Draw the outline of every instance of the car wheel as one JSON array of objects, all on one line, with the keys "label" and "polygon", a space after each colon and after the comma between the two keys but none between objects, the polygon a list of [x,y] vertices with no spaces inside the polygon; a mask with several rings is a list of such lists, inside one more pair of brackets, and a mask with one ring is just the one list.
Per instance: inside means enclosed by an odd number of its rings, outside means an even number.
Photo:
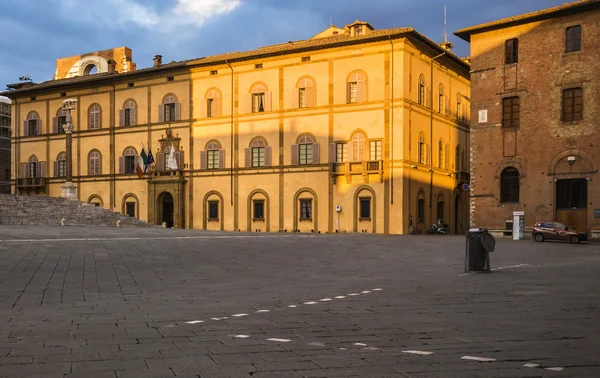
[{"label": "car wheel", "polygon": [[534,238],[536,242],[543,242],[544,240],[544,239],[543,235],[538,233],[539,234],[535,234]]},{"label": "car wheel", "polygon": [[576,244],[577,244],[581,241],[580,240],[578,236],[572,236],[570,239],[571,243]]}]

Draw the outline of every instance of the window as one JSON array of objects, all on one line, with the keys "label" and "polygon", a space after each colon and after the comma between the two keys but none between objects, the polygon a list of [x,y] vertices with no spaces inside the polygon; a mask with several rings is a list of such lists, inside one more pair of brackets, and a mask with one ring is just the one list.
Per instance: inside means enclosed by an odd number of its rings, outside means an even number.
[{"label": "window", "polygon": [[421,105],[425,105],[425,80],[423,75],[420,75],[418,83],[418,104]]},{"label": "window", "polygon": [[503,110],[502,127],[519,127],[520,123],[520,106],[519,97],[511,97],[503,99]]},{"label": "window", "polygon": [[255,64],[255,69],[259,69],[263,68],[263,64],[261,63],[259,64]]},{"label": "window", "polygon": [[89,107],[88,114],[88,128],[91,130],[101,129],[100,105],[94,104]]},{"label": "window", "polygon": [[456,111],[456,117],[457,121],[462,121],[463,116],[462,111],[462,97],[460,93],[457,94]]},{"label": "window", "polygon": [[213,109],[214,103],[214,99],[210,98],[208,99],[207,100],[207,117],[213,117],[214,115]]},{"label": "window", "polygon": [[252,144],[251,150],[252,154],[252,167],[261,167],[265,166],[265,150],[266,144],[263,139],[256,139]]},{"label": "window", "polygon": [[355,27],[355,35],[358,36],[362,36],[363,34],[363,25],[359,25]]},{"label": "window", "polygon": [[358,83],[356,82],[351,82],[349,83],[350,93],[350,99],[349,103],[357,103],[358,89]]},{"label": "window", "polygon": [[124,106],[123,115],[123,120],[122,125],[126,126],[135,125],[136,123],[136,119],[135,114],[136,106],[134,101],[130,100],[127,100]]},{"label": "window", "polygon": [[[423,198],[418,198],[417,203],[417,220],[419,223],[423,223],[425,220],[425,199]],[[419,195],[423,195],[422,193]]]},{"label": "window", "polygon": [[437,219],[443,221],[444,217],[444,201],[442,196],[441,195],[438,197],[437,208]]},{"label": "window", "polygon": [[206,152],[207,154],[207,169],[212,170],[221,168],[220,153],[221,147],[219,143],[215,141],[212,141],[207,144]]},{"label": "window", "polygon": [[164,122],[169,122],[176,121],[177,119],[176,110],[176,106],[177,100],[173,95],[169,95],[164,98],[163,102],[164,110]]},{"label": "window", "polygon": [[124,172],[122,173],[129,174],[135,173],[136,167],[136,157],[137,153],[136,153],[135,149],[134,149],[130,147],[125,150],[124,155]]},{"label": "window", "polygon": [[360,198],[359,200],[360,210],[359,208],[360,213],[359,215],[360,219],[370,219],[371,217],[371,198]]},{"label": "window", "polygon": [[378,140],[374,141],[370,141],[370,159],[371,161],[375,161],[382,160],[382,142],[381,140]]},{"label": "window", "polygon": [[311,59],[311,57],[309,56],[305,57],[302,57],[301,60],[303,62],[309,62]]},{"label": "window", "polygon": [[210,75],[216,75],[218,74],[218,70],[211,70],[210,73]]},{"label": "window", "polygon": [[347,80],[347,103],[349,104],[365,102],[366,100],[366,82],[365,75],[361,72],[358,72],[351,74]]},{"label": "window", "polygon": [[216,117],[220,116],[220,92],[215,89],[208,91],[206,95],[206,117]]},{"label": "window", "polygon": [[27,117],[27,120],[25,124],[26,130],[24,130],[26,137],[27,135],[31,136],[38,135],[40,130],[39,131],[39,125],[40,121],[37,113],[35,112],[30,112]]},{"label": "window", "polygon": [[352,143],[352,155],[353,161],[362,161],[364,160],[365,138],[363,134],[361,133],[357,133],[355,134],[354,134],[351,141]]},{"label": "window", "polygon": [[558,180],[556,184],[556,204],[558,210],[577,209],[583,209],[587,208],[587,199],[588,183],[586,179],[568,179],[566,180]]},{"label": "window", "polygon": [[38,167],[38,161],[37,157],[33,156],[29,159],[29,177],[32,178],[40,177],[42,172],[39,172]]},{"label": "window", "polygon": [[425,164],[425,153],[426,155],[425,148],[425,141],[423,133],[419,133],[418,148],[418,163],[421,164]]},{"label": "window", "polygon": [[516,168],[512,167],[507,167],[502,171],[501,176],[501,188],[500,203],[519,203],[520,181],[520,176],[519,172]]},{"label": "window", "polygon": [[66,154],[67,153],[63,152],[57,156],[57,159],[55,169],[55,177],[66,177],[67,163],[66,158]]},{"label": "window", "polygon": [[219,218],[219,201],[208,201],[208,219],[211,220],[218,220]]},{"label": "window", "polygon": [[562,114],[563,122],[579,121],[583,119],[583,97],[582,88],[571,88],[563,91],[563,105]]},{"label": "window", "polygon": [[306,88],[299,88],[299,108],[305,108],[307,107]]},{"label": "window", "polygon": [[341,163],[346,162],[348,159],[347,154],[348,152],[347,143],[336,143],[336,162]]},{"label": "window", "polygon": [[313,164],[313,144],[314,142],[312,137],[308,135],[303,135],[299,140],[299,165]]},{"label": "window", "polygon": [[518,39],[514,38],[516,39],[510,39],[505,41],[505,64],[511,64],[518,63],[518,47],[519,43]]},{"label": "window", "polygon": [[566,28],[566,53],[572,52],[581,51],[581,35],[582,29],[581,25],[578,25]]},{"label": "window", "polygon": [[252,96],[252,112],[255,113],[260,112],[264,112],[265,110],[265,105],[264,107],[265,101],[265,95],[264,91],[259,93],[253,93]]},{"label": "window", "polygon": [[99,151],[95,150],[90,152],[89,156],[88,175],[93,176],[102,174],[101,173],[101,155]]},{"label": "window", "polygon": [[455,171],[460,172],[462,172],[464,168],[464,152],[461,146],[457,144],[455,151]]},{"label": "window", "polygon": [[444,144],[443,140],[440,139],[438,143],[438,168],[440,168],[440,170],[443,166],[444,154]]},{"label": "window", "polygon": [[253,215],[253,219],[258,220],[263,220],[264,218],[264,200],[254,200],[253,203],[253,211],[254,209]]},{"label": "window", "polygon": [[443,85],[440,84],[439,88],[438,101],[438,109],[440,114],[444,113],[444,104],[445,100],[444,93],[444,89]]},{"label": "window", "polygon": [[300,199],[300,219],[303,220],[311,220],[312,218],[312,199]]},{"label": "window", "polygon": [[65,133],[64,125],[68,124],[67,123],[67,111],[66,111],[62,109],[58,111],[56,121],[56,128],[54,131],[57,133]]}]

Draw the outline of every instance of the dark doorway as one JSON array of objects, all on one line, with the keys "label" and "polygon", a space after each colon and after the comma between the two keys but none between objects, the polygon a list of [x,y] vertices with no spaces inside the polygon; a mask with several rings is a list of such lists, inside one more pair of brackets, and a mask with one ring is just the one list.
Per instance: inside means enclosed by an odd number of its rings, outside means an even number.
[{"label": "dark doorway", "polygon": [[588,182],[586,179],[566,179],[556,181],[556,220],[566,224],[571,228],[583,231],[587,231],[587,210]]},{"label": "dark doorway", "polygon": [[160,202],[162,216],[161,223],[165,222],[168,228],[172,228],[174,225],[174,201],[172,195],[168,192],[166,192],[161,195]]},{"label": "dark doorway", "polygon": [[459,229],[459,200],[460,196],[458,195],[455,196],[454,217],[454,230],[455,234],[459,234],[460,230]]},{"label": "dark doorway", "polygon": [[129,217],[133,217],[132,218],[136,216],[135,202],[126,202],[126,213]]}]

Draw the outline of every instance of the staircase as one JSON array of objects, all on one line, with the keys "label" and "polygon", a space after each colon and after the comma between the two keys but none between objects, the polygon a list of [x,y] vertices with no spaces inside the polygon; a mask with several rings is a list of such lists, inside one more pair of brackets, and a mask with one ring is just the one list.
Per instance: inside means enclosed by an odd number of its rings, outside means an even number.
[{"label": "staircase", "polygon": [[149,223],[87,203],[62,198],[35,196],[19,196],[0,194],[0,225],[60,225],[63,218],[65,225],[89,225],[116,226],[119,220],[121,227],[156,227]]}]

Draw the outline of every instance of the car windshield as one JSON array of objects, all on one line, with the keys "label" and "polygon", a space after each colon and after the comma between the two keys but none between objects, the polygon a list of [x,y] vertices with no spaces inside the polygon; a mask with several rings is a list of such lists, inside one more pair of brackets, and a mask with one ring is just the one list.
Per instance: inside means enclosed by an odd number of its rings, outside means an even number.
[{"label": "car windshield", "polygon": [[566,230],[568,227],[566,225],[559,223],[555,223],[555,229],[560,230]]}]

